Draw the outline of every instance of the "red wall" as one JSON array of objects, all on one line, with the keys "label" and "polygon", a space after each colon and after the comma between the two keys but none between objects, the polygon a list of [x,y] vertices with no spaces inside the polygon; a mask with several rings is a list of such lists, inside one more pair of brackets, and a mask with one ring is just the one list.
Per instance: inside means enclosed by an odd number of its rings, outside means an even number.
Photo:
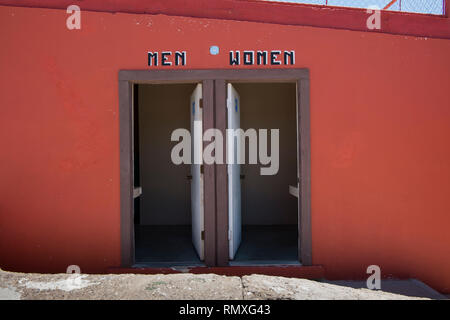
[{"label": "red wall", "polygon": [[[354,8],[317,5],[259,0],[189,0],[187,5],[187,0],[56,0],[0,0],[0,5],[64,9],[73,4],[78,5],[84,10],[116,13],[120,12],[140,14],[164,14],[174,16],[180,16],[202,18],[260,22],[290,25],[311,26],[361,31],[367,31],[366,21],[368,15],[365,8]],[[379,30],[374,30],[370,32],[376,32],[437,38],[450,39],[450,22],[447,9],[446,17],[434,15],[387,11],[383,11],[380,17],[382,22]],[[445,0],[448,8],[449,0]]]},{"label": "red wall", "polygon": [[[308,67],[311,73],[312,223],[313,263],[324,265],[327,278],[355,278],[364,276],[366,267],[371,264],[381,265],[383,275],[415,277],[444,292],[450,292],[450,88],[450,41],[353,31],[220,20],[115,13],[82,12],[82,30],[68,31],[65,25],[67,15],[65,10],[0,7],[0,107],[0,267],[4,269],[41,272],[64,272],[68,264],[79,264],[83,272],[103,272],[106,267],[119,265],[120,255],[118,112],[118,69],[148,69],[146,51],[184,50],[188,52],[187,68],[228,68],[228,50],[296,49],[296,67]],[[220,45],[220,54],[214,57],[209,54],[209,45]]]}]

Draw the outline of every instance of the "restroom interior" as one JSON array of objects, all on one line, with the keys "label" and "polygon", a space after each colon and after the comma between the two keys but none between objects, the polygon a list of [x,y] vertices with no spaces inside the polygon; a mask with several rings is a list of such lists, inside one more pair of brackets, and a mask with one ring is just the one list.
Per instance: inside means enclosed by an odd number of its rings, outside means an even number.
[{"label": "restroom interior", "polygon": [[[135,262],[137,266],[204,265],[192,243],[191,182],[191,165],[185,164],[175,165],[171,159],[172,149],[176,142],[169,141],[174,129],[183,128],[191,131],[191,110],[189,102],[197,83],[178,84],[135,84],[133,90],[134,106],[133,117],[134,139],[134,186],[142,188],[142,193],[134,199]],[[240,97],[240,126],[243,130],[252,129],[268,129],[268,150],[271,157],[270,129],[279,129],[279,161],[278,170],[275,175],[261,175],[260,168],[269,165],[249,164],[248,157],[249,149],[246,145],[246,162],[240,165],[241,205],[241,241],[234,257],[230,261],[230,265],[265,264],[298,264],[298,198],[289,193],[289,186],[297,186],[297,118],[296,83],[257,83],[232,83]]]},{"label": "restroom interior", "polygon": [[[244,131],[250,128],[259,129],[279,129],[279,169],[276,175],[260,175],[261,164],[256,165],[248,164],[248,141],[246,145],[246,154],[247,158],[245,164],[241,164],[241,213],[242,229],[241,242],[233,260],[229,263],[233,265],[246,264],[298,264],[298,198],[289,193],[289,186],[297,186],[297,116],[296,83],[232,83],[240,98],[240,121],[241,127]],[[268,150],[271,150],[269,134],[268,139]]]},{"label": "restroom interior", "polygon": [[189,101],[196,84],[135,84],[134,89],[134,112],[133,116],[134,132],[134,186],[142,188],[142,194],[134,199],[135,247],[135,260],[136,264],[163,266],[180,264],[185,265],[192,265],[203,264],[192,245],[190,179],[191,173],[191,166],[187,164],[175,165],[171,160],[171,151],[174,144],[170,139],[173,131],[178,128],[184,128],[190,131],[190,112]]}]

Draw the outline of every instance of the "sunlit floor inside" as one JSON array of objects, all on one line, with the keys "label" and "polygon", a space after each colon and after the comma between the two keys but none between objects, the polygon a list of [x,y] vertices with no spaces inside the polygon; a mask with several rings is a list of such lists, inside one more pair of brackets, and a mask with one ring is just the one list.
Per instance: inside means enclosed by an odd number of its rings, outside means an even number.
[{"label": "sunlit floor inside", "polygon": [[230,261],[230,265],[237,265],[260,264],[264,265],[283,264],[300,264],[298,260],[298,236],[297,225],[244,225],[242,229],[242,238],[240,246],[233,261]]}]

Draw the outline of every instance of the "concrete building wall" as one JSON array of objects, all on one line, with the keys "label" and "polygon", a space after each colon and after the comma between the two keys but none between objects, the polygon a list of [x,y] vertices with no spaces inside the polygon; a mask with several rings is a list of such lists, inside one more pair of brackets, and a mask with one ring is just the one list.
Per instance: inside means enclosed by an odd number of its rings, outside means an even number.
[{"label": "concrete building wall", "polygon": [[[0,267],[7,270],[64,272],[69,264],[78,264],[84,272],[103,272],[107,267],[120,265],[119,133],[118,118],[118,70],[123,69],[155,69],[147,66],[147,51],[186,50],[188,55],[185,69],[229,68],[228,51],[233,50],[272,50],[287,49],[296,51],[295,68],[309,68],[311,76],[311,121],[312,253],[313,263],[323,265],[328,278],[360,278],[366,276],[366,266],[374,264],[380,265],[383,275],[415,277],[444,292],[450,292],[449,226],[450,222],[450,98],[449,94],[450,40],[333,29],[156,15],[91,12],[82,12],[82,29],[71,31],[66,28],[67,12],[62,10],[8,7],[0,7],[0,106]],[[208,54],[211,44],[221,47],[218,55]]]}]

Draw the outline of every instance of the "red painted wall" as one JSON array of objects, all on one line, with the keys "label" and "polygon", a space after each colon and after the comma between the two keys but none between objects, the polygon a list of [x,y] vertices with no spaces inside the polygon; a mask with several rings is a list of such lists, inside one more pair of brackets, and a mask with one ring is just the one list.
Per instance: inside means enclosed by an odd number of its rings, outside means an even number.
[{"label": "red painted wall", "polygon": [[[107,267],[119,265],[120,255],[118,112],[118,69],[148,69],[146,51],[188,50],[187,68],[228,68],[228,50],[296,49],[296,67],[308,67],[311,72],[312,223],[313,262],[324,266],[327,278],[353,278],[365,276],[365,268],[371,264],[381,265],[383,275],[415,277],[444,292],[450,292],[450,148],[450,61],[450,41],[342,30],[233,21],[118,13],[82,12],[82,30],[68,31],[65,26],[67,15],[64,10],[0,7],[0,107],[0,267],[9,270],[44,272],[64,272],[68,264],[79,264],[83,272],[103,272]],[[209,55],[209,45],[220,45],[220,55]]]},{"label": "red painted wall", "polygon": [[[368,14],[366,9],[316,5],[258,0],[128,0],[0,0],[0,5],[64,9],[73,4],[79,5],[83,10],[107,12],[118,12],[142,14],[162,14],[174,16],[261,22],[289,25],[311,26],[342,29],[363,31],[367,31],[366,22]],[[437,38],[450,39],[450,20],[442,16],[388,11],[383,11],[380,30],[371,30],[375,32]],[[450,0],[445,0],[448,4]]]}]

